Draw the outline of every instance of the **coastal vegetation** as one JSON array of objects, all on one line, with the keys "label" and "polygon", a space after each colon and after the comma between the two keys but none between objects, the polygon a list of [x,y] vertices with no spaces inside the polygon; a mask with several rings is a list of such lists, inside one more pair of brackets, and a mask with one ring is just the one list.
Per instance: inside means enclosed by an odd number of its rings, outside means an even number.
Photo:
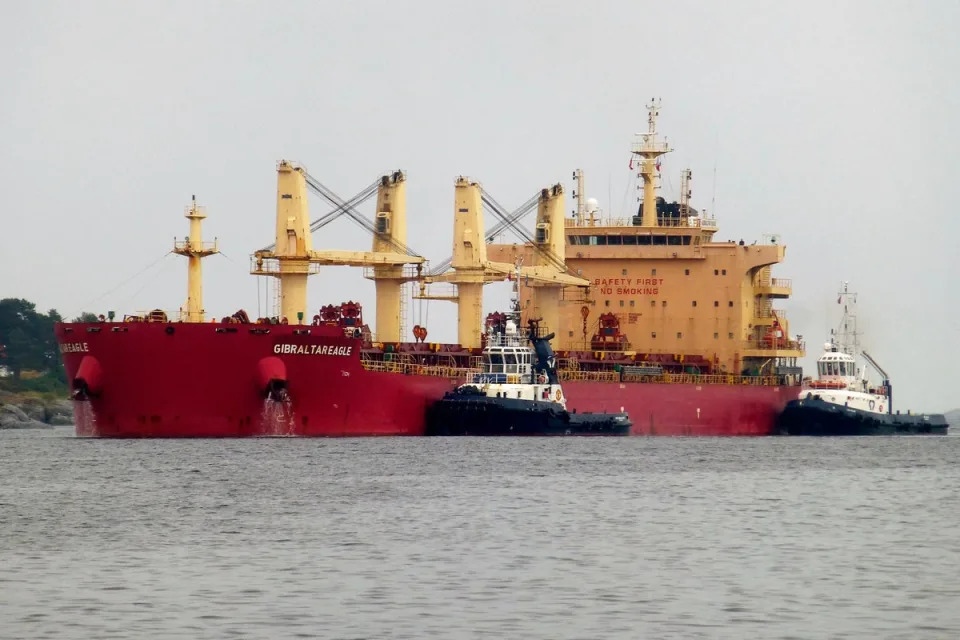
[{"label": "coastal vegetation", "polygon": [[37,311],[35,303],[19,298],[0,299],[0,367],[2,371],[0,387],[11,391],[66,392],[66,382],[53,330],[54,324],[64,319],[54,308],[45,313]]},{"label": "coastal vegetation", "polygon": [[[35,303],[19,298],[0,299],[0,428],[39,428],[72,423],[72,408],[68,396],[68,387],[53,329],[55,323],[64,320],[54,308],[44,313],[37,310]],[[77,317],[74,321],[94,321],[97,317],[86,313]]]}]

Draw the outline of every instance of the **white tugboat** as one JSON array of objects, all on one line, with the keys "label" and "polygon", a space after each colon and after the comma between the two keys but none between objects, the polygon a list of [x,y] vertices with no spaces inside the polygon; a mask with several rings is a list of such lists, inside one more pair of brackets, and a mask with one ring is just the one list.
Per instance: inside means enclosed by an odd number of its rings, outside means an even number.
[{"label": "white tugboat", "polygon": [[[856,294],[849,291],[845,282],[837,300],[845,306],[840,328],[824,346],[824,352],[817,361],[817,379],[804,382],[799,398],[788,403],[777,421],[780,433],[787,435],[888,435],[906,434],[945,435],[948,429],[944,416],[939,414],[917,414],[894,412],[892,404],[892,386],[888,375],[867,352],[860,349],[854,309]],[[857,367],[857,354],[883,377],[883,383],[877,386],[871,385],[867,377],[867,367]]]},{"label": "white tugboat", "polygon": [[[521,333],[519,302],[515,292],[512,313],[492,313],[487,317],[482,372],[474,374],[471,380],[448,393],[428,409],[426,435],[468,435],[477,436],[500,435],[561,435],[578,436],[593,435],[612,436],[629,435],[631,424],[626,413],[578,413],[566,411],[566,400],[557,375],[554,355],[550,344],[553,334],[542,336],[537,320],[530,320],[526,331]],[[516,293],[519,272],[514,282]]]}]

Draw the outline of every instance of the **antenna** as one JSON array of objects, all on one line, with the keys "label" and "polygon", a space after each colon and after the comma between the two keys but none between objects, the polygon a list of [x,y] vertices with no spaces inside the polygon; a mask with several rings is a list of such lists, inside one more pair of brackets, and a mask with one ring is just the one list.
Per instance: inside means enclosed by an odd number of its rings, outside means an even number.
[{"label": "antenna", "polygon": [[692,178],[692,170],[688,168],[682,171],[681,176],[680,199],[680,212],[681,218],[686,218],[689,214],[689,204],[692,193],[690,185]]},{"label": "antenna", "polygon": [[836,333],[839,338],[838,346],[841,351],[855,357],[860,353],[859,332],[857,327],[856,304],[857,293],[849,291],[849,282],[843,281],[838,296],[838,304],[843,304],[843,313],[840,326]]},{"label": "antenna", "polygon": [[715,202],[716,190],[717,164],[715,159],[713,170],[713,180],[711,200],[711,210],[713,213],[715,220],[716,218],[716,207]]}]

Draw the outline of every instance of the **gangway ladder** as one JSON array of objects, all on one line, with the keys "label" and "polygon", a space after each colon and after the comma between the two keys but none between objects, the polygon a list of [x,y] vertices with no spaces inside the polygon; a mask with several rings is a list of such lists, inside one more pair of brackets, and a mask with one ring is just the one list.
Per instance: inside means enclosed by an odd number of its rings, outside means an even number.
[{"label": "gangway ladder", "polygon": [[274,290],[273,307],[267,315],[271,317],[279,317],[282,306],[282,288],[279,284],[278,280],[272,278],[272,281],[268,281],[268,286],[272,285]]},{"label": "gangway ladder", "polygon": [[407,316],[408,312],[408,296],[412,295],[410,288],[410,282],[402,282],[399,299],[399,338],[401,342],[406,341],[407,337],[407,330],[408,320]]}]

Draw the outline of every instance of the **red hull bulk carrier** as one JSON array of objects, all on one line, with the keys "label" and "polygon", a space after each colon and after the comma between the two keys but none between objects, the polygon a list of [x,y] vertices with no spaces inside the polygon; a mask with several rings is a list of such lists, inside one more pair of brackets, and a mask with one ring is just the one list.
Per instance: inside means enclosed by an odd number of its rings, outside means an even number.
[{"label": "red hull bulk carrier", "polygon": [[[770,277],[771,266],[783,260],[785,248],[775,236],[759,243],[715,242],[716,221],[690,206],[690,170],[682,171],[680,200],[670,203],[657,196],[661,156],[671,150],[656,134],[657,104],[649,105],[649,130],[636,136],[629,169],[644,191],[637,211],[623,218],[605,217],[593,199],[584,198],[583,172],[577,171],[577,209],[567,218],[560,184],[542,190],[514,212],[506,211],[475,182],[461,176],[455,183],[453,256],[434,269],[406,243],[405,177],[400,171],[383,177],[346,202],[297,165],[279,162],[275,243],[253,254],[251,272],[275,282],[277,314],[251,320],[243,310],[221,319],[207,318],[202,303],[201,259],[218,251],[217,244],[202,241],[201,224],[206,212],[194,202],[186,211],[191,233],[173,249],[188,259],[188,298],[176,315],[159,310],[89,323],[61,323],[55,329],[74,400],[77,435],[100,437],[208,437],[424,435],[427,408],[481,369],[484,340],[481,294],[486,283],[516,278],[523,321],[533,319],[551,334],[568,410],[583,412],[627,412],[635,435],[714,436],[772,434],[778,413],[800,390],[802,343],[789,337],[787,319],[771,303],[790,295],[790,282]],[[307,278],[325,265],[361,266],[378,291],[373,333],[358,303],[323,306],[316,315],[306,311]],[[428,343],[426,327],[412,326],[413,341],[404,341],[407,297],[419,300],[446,300],[458,305],[457,344]],[[314,251],[310,234],[341,214],[369,228],[374,242],[370,252]],[[336,209],[310,223],[307,206],[307,191],[318,193]],[[354,207],[377,193],[376,217],[368,221]],[[522,236],[516,245],[486,242],[508,228]],[[515,222],[536,208],[534,233],[528,235]],[[483,208],[500,219],[484,233]],[[515,363],[503,362],[507,379]]]}]

